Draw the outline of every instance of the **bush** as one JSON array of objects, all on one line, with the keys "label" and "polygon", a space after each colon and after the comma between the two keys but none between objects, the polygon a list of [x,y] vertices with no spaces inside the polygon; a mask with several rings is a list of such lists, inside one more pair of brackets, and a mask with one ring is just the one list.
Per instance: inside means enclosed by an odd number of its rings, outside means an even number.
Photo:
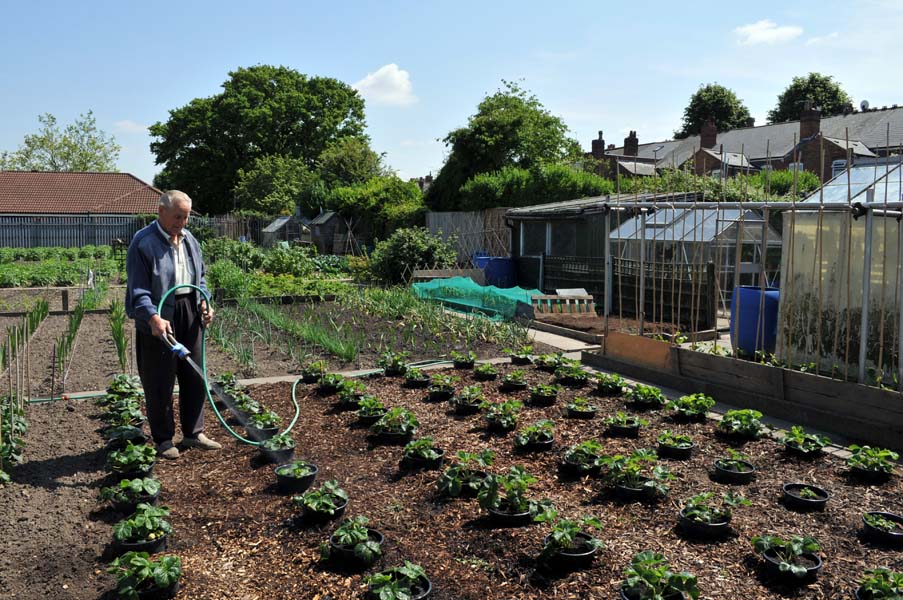
[{"label": "bush", "polygon": [[261,267],[264,256],[264,251],[251,242],[243,242],[223,237],[219,237],[205,240],[202,244],[202,251],[205,260],[208,264],[223,260],[230,261],[245,270],[253,270]]},{"label": "bush", "polygon": [[610,194],[615,190],[612,182],[594,174],[576,170],[564,165],[550,165],[538,169],[530,170],[509,166],[495,172],[478,174],[467,181],[460,189],[460,199],[461,210],[478,210],[500,206],[513,207],[525,206]]},{"label": "bush", "polygon": [[297,247],[283,248],[278,247],[270,250],[265,256],[262,263],[262,267],[264,271],[270,274],[277,275],[287,274],[295,276],[306,276],[311,274],[314,269],[314,263],[311,258],[309,251],[302,247]]},{"label": "bush", "polygon": [[409,277],[414,269],[427,268],[447,268],[453,266],[457,255],[454,237],[444,241],[441,237],[432,235],[426,228],[397,229],[387,240],[378,242],[370,260],[371,269],[375,275],[389,282],[398,283]]}]

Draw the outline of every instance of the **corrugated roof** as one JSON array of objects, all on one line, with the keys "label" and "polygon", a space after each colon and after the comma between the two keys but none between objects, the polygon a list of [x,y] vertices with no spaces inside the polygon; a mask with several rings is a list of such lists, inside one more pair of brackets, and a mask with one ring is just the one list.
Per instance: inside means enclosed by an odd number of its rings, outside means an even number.
[{"label": "corrugated roof", "polygon": [[51,172],[0,171],[0,214],[86,214],[135,214],[156,213],[161,191],[128,173]]},{"label": "corrugated roof", "polygon": [[601,210],[604,205],[627,204],[637,201],[641,202],[656,200],[665,203],[669,201],[693,201],[699,198],[702,194],[681,192],[668,194],[664,193],[626,194],[592,197],[514,208],[507,211],[505,216],[516,219],[520,217],[525,218],[542,216],[561,217],[579,214],[597,209]]},{"label": "corrugated roof", "polygon": [[[854,140],[871,149],[886,147],[889,130],[890,146],[896,149],[903,141],[903,107],[884,109],[821,118],[820,130],[824,136],[840,140]],[[799,138],[799,120],[782,123],[735,129],[717,134],[716,148],[723,145],[725,151],[743,153],[753,161],[765,160],[767,156],[774,158],[782,157],[792,150],[795,136]],[[661,141],[639,145],[638,154],[639,158],[658,159],[657,166],[662,169],[674,165],[679,166],[691,157],[700,146],[700,135],[694,135],[682,140]],[[623,147],[610,150],[606,154],[623,156]],[[659,146],[665,146],[657,152],[652,151]]]},{"label": "corrugated roof", "polygon": [[[756,211],[725,208],[717,209],[678,209],[660,208],[646,217],[645,240],[652,241],[712,242],[742,218],[746,225],[743,230],[745,239],[760,239],[762,215]],[[635,217],[626,221],[611,234],[611,240],[621,241],[642,239],[641,217]],[[780,240],[780,235],[769,225],[769,240]]]}]

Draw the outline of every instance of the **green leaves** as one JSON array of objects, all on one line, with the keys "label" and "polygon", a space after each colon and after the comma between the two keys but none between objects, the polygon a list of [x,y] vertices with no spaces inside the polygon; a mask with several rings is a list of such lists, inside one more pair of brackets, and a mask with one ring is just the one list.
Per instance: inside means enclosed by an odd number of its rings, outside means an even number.
[{"label": "green leaves", "polygon": [[61,131],[54,115],[47,113],[37,116],[42,128],[37,134],[26,134],[23,143],[15,152],[0,152],[0,170],[37,171],[64,171],[115,172],[120,149],[114,138],[96,127],[96,121],[93,112],[89,110]]},{"label": "green leaves", "polygon": [[625,579],[622,583],[621,588],[627,590],[641,590],[640,597],[658,600],[675,593],[680,592],[694,600],[698,599],[700,594],[695,576],[687,572],[673,572],[669,563],[662,554],[649,551],[645,551],[635,555],[631,560],[631,564],[624,572]]},{"label": "green leaves", "polygon": [[403,450],[403,456],[421,458],[427,460],[433,460],[439,458],[440,454],[436,448],[432,437],[424,437],[410,442],[406,444]]},{"label": "green leaves", "polygon": [[732,90],[716,83],[700,85],[696,92],[692,95],[687,106],[684,110],[682,128],[674,133],[675,139],[682,139],[699,133],[705,121],[712,118],[719,132],[748,126],[748,121],[750,114],[748,109]]},{"label": "green leaves", "polygon": [[114,472],[127,472],[142,469],[147,470],[156,461],[156,450],[151,446],[143,444],[136,445],[129,442],[125,449],[111,451],[107,457],[107,463]]},{"label": "green leaves", "polygon": [[373,272],[383,280],[392,283],[398,283],[410,278],[415,269],[447,268],[453,265],[457,258],[454,235],[447,238],[431,234],[427,229],[421,227],[397,228],[385,241],[379,241],[371,255],[370,265]]},{"label": "green leaves", "polygon": [[285,450],[295,447],[295,442],[289,433],[283,433],[274,436],[262,442],[260,447],[266,450],[274,451]]},{"label": "green leaves", "polygon": [[378,434],[386,433],[389,434],[409,434],[414,432],[419,426],[419,422],[415,414],[404,407],[397,406],[390,409],[375,423],[371,427],[371,432]]},{"label": "green leaves", "polygon": [[799,120],[806,101],[811,102],[813,107],[818,107],[821,111],[821,117],[826,117],[843,113],[847,108],[852,106],[851,98],[833,78],[816,72],[811,72],[807,75],[794,77],[786,89],[779,94],[775,108],[768,112],[768,123],[776,123]]},{"label": "green leaves", "polygon": [[762,431],[763,425],[760,420],[763,415],[760,411],[749,409],[742,409],[738,410],[727,410],[717,428],[723,433],[748,438],[757,438]]},{"label": "green leaves", "polygon": [[323,483],[319,489],[309,491],[300,496],[293,497],[292,501],[296,506],[300,506],[314,512],[325,513],[332,515],[338,507],[347,502],[348,496],[346,492],[338,486],[338,482],[334,480],[330,480]]},{"label": "green leaves", "polygon": [[895,466],[893,461],[899,460],[899,454],[888,449],[866,446],[851,445],[847,449],[853,454],[848,459],[847,463],[849,467],[854,467],[869,471],[878,472],[891,473]]},{"label": "green leaves", "polygon": [[689,418],[704,417],[709,410],[715,406],[715,400],[709,396],[701,393],[697,393],[683,396],[676,400],[669,403],[668,407],[674,410],[681,415]]},{"label": "green leaves", "polygon": [[165,507],[157,507],[142,503],[137,506],[134,514],[130,517],[116,523],[113,527],[114,539],[120,542],[128,542],[133,543],[154,540],[165,534],[171,533],[173,527],[163,518],[169,515],[169,509]]},{"label": "green leaves", "polygon": [[182,574],[181,561],[178,556],[166,555],[157,560],[151,560],[147,552],[127,552],[114,560],[108,568],[107,572],[115,575],[117,584],[116,591],[118,597],[127,600],[133,600],[138,598],[138,588],[145,589],[150,582],[159,587],[164,588],[168,587],[177,581]]},{"label": "green leaves", "polygon": [[793,536],[786,540],[776,536],[766,535],[763,536],[755,536],[750,540],[756,552],[760,554],[771,552],[779,562],[779,568],[781,572],[789,572],[798,577],[804,577],[807,573],[807,569],[803,566],[798,564],[797,559],[804,553],[817,553],[821,547],[815,538],[808,536]]}]

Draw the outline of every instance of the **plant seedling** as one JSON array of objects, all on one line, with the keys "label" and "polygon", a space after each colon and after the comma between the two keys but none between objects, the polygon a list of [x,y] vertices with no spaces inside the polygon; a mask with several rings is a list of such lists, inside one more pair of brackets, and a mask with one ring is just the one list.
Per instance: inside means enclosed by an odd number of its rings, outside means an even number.
[{"label": "plant seedling", "polygon": [[433,460],[438,459],[441,455],[435,445],[432,437],[424,437],[419,439],[411,441],[404,447],[403,452],[404,456],[414,458],[418,458],[426,460]]},{"label": "plant seedling", "polygon": [[657,438],[658,443],[667,446],[685,449],[693,447],[693,439],[688,435],[675,433],[669,430],[664,430]]},{"label": "plant seedling", "polygon": [[326,362],[322,360],[311,362],[311,363],[301,368],[301,373],[302,377],[310,378],[318,381],[327,372],[328,366]]},{"label": "plant seedling", "polygon": [[598,411],[598,406],[592,403],[585,397],[577,396],[567,404],[567,409],[578,412],[593,412]]},{"label": "plant seedling", "polygon": [[[635,451],[629,456],[622,455],[606,456],[600,458],[600,464],[608,468],[606,479],[613,485],[618,485],[633,489],[645,488],[654,496],[666,496],[670,487],[665,483],[676,478],[667,468],[655,464],[657,460],[656,452],[646,449],[640,449]],[[655,465],[650,472],[646,467],[650,465]]]},{"label": "plant seedling", "polygon": [[372,433],[377,434],[410,435],[419,427],[419,422],[415,414],[404,407],[397,406],[390,409],[375,423],[370,428]]},{"label": "plant seedling", "polygon": [[596,390],[598,394],[608,396],[621,396],[627,384],[623,377],[617,374],[599,373],[596,376]]},{"label": "plant seedling", "polygon": [[526,375],[524,371],[519,369],[515,369],[503,376],[502,380],[502,384],[524,385],[526,384]]},{"label": "plant seedling", "polygon": [[312,463],[302,460],[296,460],[289,464],[283,465],[276,469],[276,473],[280,475],[299,479],[313,474],[317,469]]},{"label": "plant seedling", "polygon": [[465,488],[476,491],[484,484],[484,478],[476,472],[492,465],[496,453],[489,450],[484,450],[479,453],[471,453],[460,451],[456,454],[457,462],[447,467],[440,477],[437,483],[437,489],[441,494],[453,497],[458,497]]},{"label": "plant seedling", "polygon": [[121,480],[117,486],[104,487],[100,491],[100,500],[110,500],[114,502],[132,502],[142,496],[157,496],[162,486],[158,480],[151,478],[136,478],[131,480],[127,479]]},{"label": "plant seedling", "polygon": [[867,569],[864,575],[860,581],[860,590],[859,597],[863,599],[874,600],[898,600],[903,597],[903,573],[899,572],[894,572],[886,568]]},{"label": "plant seedling", "polygon": [[548,442],[554,439],[554,422],[547,419],[543,419],[520,430],[515,437],[515,447],[522,448],[534,443]]},{"label": "plant seedling", "polygon": [[112,471],[119,473],[123,473],[137,471],[148,471],[155,461],[157,453],[155,449],[151,446],[143,444],[136,445],[129,442],[124,449],[111,451],[108,455],[107,462]]},{"label": "plant seedling", "polygon": [[291,499],[293,503],[296,507],[300,507],[313,512],[333,515],[337,509],[348,501],[348,496],[346,492],[338,486],[338,482],[334,480],[330,480],[324,482],[319,489],[309,491],[300,496],[296,496]]},{"label": "plant seedling", "polygon": [[277,414],[269,409],[265,409],[258,413],[254,414],[249,417],[248,422],[252,427],[259,429],[266,429],[278,427],[281,422],[281,417]]},{"label": "plant seedling", "polygon": [[807,454],[819,452],[830,443],[830,439],[826,436],[806,433],[802,427],[798,426],[792,426],[791,431],[783,437],[782,442],[785,446]]},{"label": "plant seedling", "polygon": [[760,420],[763,415],[760,411],[749,409],[742,409],[738,410],[730,410],[726,412],[718,426],[719,431],[729,435],[752,439],[757,438],[761,433],[763,426]]},{"label": "plant seedling", "polygon": [[499,475],[488,475],[478,494],[478,501],[481,507],[485,509],[493,508],[497,510],[503,507],[507,512],[512,514],[529,513],[536,516],[551,506],[548,500],[536,501],[527,496],[528,487],[539,480],[520,466],[512,466],[507,474]]},{"label": "plant seedling", "polygon": [[369,587],[368,593],[370,597],[382,600],[409,600],[413,597],[413,593],[426,579],[426,573],[420,565],[405,560],[404,565],[386,570],[367,577],[365,580]]},{"label": "plant seedling", "polygon": [[660,389],[656,387],[637,383],[627,396],[628,400],[639,406],[648,407],[664,407],[667,403],[667,399]]},{"label": "plant seedling", "polygon": [[899,453],[890,450],[876,447],[852,445],[847,448],[852,454],[847,461],[848,466],[858,468],[867,471],[879,473],[892,473],[895,465],[893,461],[899,460]]},{"label": "plant seedling", "polygon": [[404,351],[398,352],[387,350],[380,355],[377,361],[377,367],[383,369],[387,375],[404,375],[406,370],[406,364],[410,354]]},{"label": "plant seedling", "polygon": [[[538,522],[551,523],[551,532],[544,545],[539,557],[540,561],[547,561],[563,550],[573,549],[579,533],[585,533],[585,529],[592,528],[599,530],[603,529],[603,523],[597,517],[586,516],[579,520],[559,518],[557,511],[551,509],[537,516],[534,520]],[[604,543],[591,535],[586,541],[586,545],[591,548],[598,549],[604,547]]]},{"label": "plant seedling", "polygon": [[872,527],[881,531],[889,533],[903,530],[903,525],[895,521],[888,519],[882,515],[871,513],[867,513],[862,517],[866,523]]},{"label": "plant seedling", "polygon": [[568,448],[564,455],[564,460],[569,463],[576,466],[582,470],[588,471],[600,465],[604,449],[601,443],[593,438],[579,443]]},{"label": "plant seedling", "polygon": [[690,520],[705,524],[728,523],[732,517],[732,509],[741,506],[750,506],[751,502],[741,495],[730,492],[724,494],[717,505],[711,501],[714,496],[714,492],[707,492],[691,497],[684,501],[683,510],[683,515]]},{"label": "plant seedling", "polygon": [[472,365],[478,356],[475,353],[471,351],[460,352],[456,351],[451,351],[450,355],[452,359],[455,364],[464,365]]},{"label": "plant seedling", "polygon": [[779,570],[783,573],[788,572],[799,578],[805,577],[807,573],[806,567],[798,563],[799,557],[805,553],[817,553],[820,549],[820,545],[815,539],[809,536],[793,536],[787,540],[776,536],[764,535],[751,538],[755,551],[760,554],[771,551],[779,563]]},{"label": "plant seedling", "polygon": [[[370,520],[363,516],[357,516],[352,519],[346,519],[333,533],[331,538],[334,543],[340,546],[353,548],[354,556],[366,565],[372,564],[381,554],[380,544],[370,539],[367,524]],[[329,558],[331,547],[327,542],[320,546],[321,559],[325,560]]]},{"label": "plant seedling", "polygon": [[116,542],[138,543],[153,541],[172,532],[172,526],[163,518],[169,515],[169,509],[165,507],[157,507],[144,503],[137,504],[135,513],[128,518],[120,521],[113,526],[113,535]]},{"label": "plant seedling", "polygon": [[637,554],[631,559],[631,564],[624,572],[624,580],[621,585],[622,590],[630,590],[633,597],[639,600],[661,600],[667,597],[681,594],[683,598],[698,599],[700,593],[695,576],[685,571],[679,572],[673,571],[669,563],[662,554],[646,551]]},{"label": "plant seedling", "polygon": [[164,589],[172,585],[180,578],[182,572],[180,557],[171,555],[162,556],[159,560],[150,560],[148,552],[127,552],[114,560],[106,571],[116,577],[116,596],[124,600],[137,600],[140,593],[153,587]]},{"label": "plant seedling", "polygon": [[607,426],[629,427],[644,426],[648,426],[648,421],[639,417],[619,411],[613,416],[606,417],[603,421]]},{"label": "plant seedling", "polygon": [[266,450],[273,451],[287,450],[295,447],[295,442],[289,433],[283,433],[274,436],[262,442],[260,447]]},{"label": "plant seedling", "polygon": [[386,412],[386,407],[379,399],[371,395],[366,395],[361,397],[358,406],[358,415],[364,417],[374,417],[378,415],[381,415]]},{"label": "plant seedling", "polygon": [[537,384],[529,388],[531,395],[542,397],[555,397],[561,390],[561,386],[556,384]]},{"label": "plant seedling", "polygon": [[681,397],[676,400],[669,402],[668,407],[684,418],[693,419],[704,418],[709,410],[713,408],[715,404],[715,400],[709,396],[701,393],[686,395]]},{"label": "plant seedling", "polygon": [[519,414],[524,404],[518,400],[508,400],[498,403],[484,402],[480,407],[486,411],[485,418],[491,424],[502,429],[510,430],[516,427],[518,420]]},{"label": "plant seedling", "polygon": [[498,374],[498,370],[493,364],[489,363],[484,363],[475,367],[474,371],[476,375],[485,378],[495,378]]}]

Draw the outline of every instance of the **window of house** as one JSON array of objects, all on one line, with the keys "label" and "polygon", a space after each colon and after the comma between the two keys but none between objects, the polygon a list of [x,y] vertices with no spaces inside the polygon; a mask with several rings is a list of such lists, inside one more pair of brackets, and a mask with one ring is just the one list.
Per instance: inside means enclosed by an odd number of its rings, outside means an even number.
[{"label": "window of house", "polygon": [[832,163],[832,178],[836,177],[842,173],[846,170],[847,161],[842,159],[840,160],[834,160]]},{"label": "window of house", "polygon": [[546,223],[538,221],[528,221],[523,223],[523,234],[522,247],[524,256],[534,256],[542,254],[546,252]]},{"label": "window of house", "polygon": [[793,171],[803,171],[803,163],[801,162],[793,162],[788,164],[788,170],[792,172]]}]

